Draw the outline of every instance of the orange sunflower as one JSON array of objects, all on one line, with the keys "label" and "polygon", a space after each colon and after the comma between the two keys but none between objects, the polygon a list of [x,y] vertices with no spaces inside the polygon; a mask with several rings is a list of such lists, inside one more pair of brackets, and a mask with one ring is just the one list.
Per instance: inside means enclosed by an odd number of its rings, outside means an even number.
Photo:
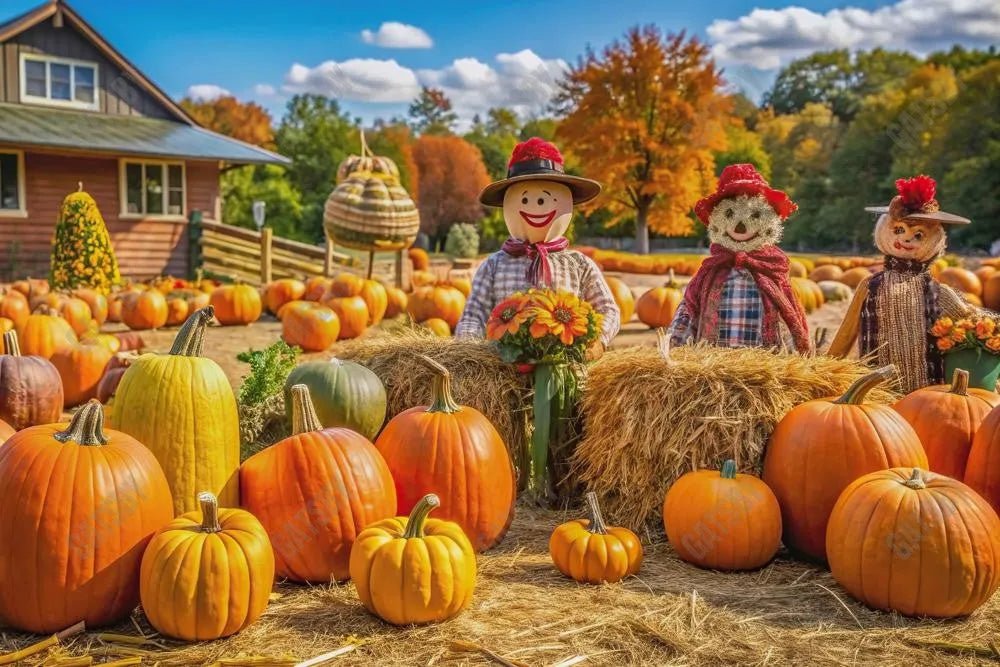
[{"label": "orange sunflower", "polygon": [[533,295],[533,319],[530,329],[531,336],[537,339],[549,334],[556,336],[566,346],[572,345],[577,337],[585,335],[588,329],[588,315],[591,311],[590,306],[571,293],[562,291],[548,294],[540,293]]},{"label": "orange sunflower", "polygon": [[500,340],[506,333],[515,334],[531,315],[531,309],[527,307],[528,297],[519,292],[510,296],[495,307],[487,324],[487,338],[491,340]]},{"label": "orange sunflower", "polygon": [[997,324],[995,320],[987,318],[978,321],[976,324],[976,335],[979,340],[984,340],[994,336]]}]

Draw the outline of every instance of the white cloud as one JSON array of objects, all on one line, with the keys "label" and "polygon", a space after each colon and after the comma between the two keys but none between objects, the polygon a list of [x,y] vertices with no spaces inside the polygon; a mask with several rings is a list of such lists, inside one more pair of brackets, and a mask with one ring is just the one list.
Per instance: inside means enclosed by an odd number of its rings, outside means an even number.
[{"label": "white cloud", "polygon": [[230,91],[220,86],[213,84],[196,84],[188,87],[186,96],[194,100],[203,101],[208,101],[216,99],[220,97],[231,95]]},{"label": "white cloud", "polygon": [[282,91],[290,93],[309,93],[320,94],[339,99],[369,102],[408,102],[418,94],[420,86],[413,70],[399,65],[395,60],[351,59],[342,62],[326,61],[312,68],[295,62],[286,74]]},{"label": "white cloud", "polygon": [[756,9],[734,20],[716,19],[707,29],[715,58],[725,64],[745,64],[761,69],[771,69],[818,50],[889,48],[925,53],[959,43],[970,45],[985,45],[1000,39],[1000,3],[996,0],[900,0],[896,3],[870,10],[849,7],[834,9],[822,14],[797,6],[776,9]]},{"label": "white cloud", "polygon": [[258,83],[253,88],[253,93],[258,96],[265,97],[271,97],[277,94],[275,87],[269,84]]},{"label": "white cloud", "polygon": [[383,22],[377,31],[365,29],[361,31],[362,40],[366,43],[385,48],[416,48],[416,49],[433,47],[433,42],[429,35],[421,28],[411,25],[398,22]]}]

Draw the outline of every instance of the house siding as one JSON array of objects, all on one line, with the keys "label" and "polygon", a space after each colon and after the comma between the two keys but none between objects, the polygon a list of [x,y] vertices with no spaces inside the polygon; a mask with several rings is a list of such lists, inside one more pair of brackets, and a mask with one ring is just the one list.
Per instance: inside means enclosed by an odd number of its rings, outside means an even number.
[{"label": "house siding", "polygon": [[28,53],[90,61],[98,64],[98,83],[99,113],[114,115],[130,115],[166,119],[176,119],[173,114],[144,90],[127,74],[113,64],[85,37],[66,21],[61,28],[56,28],[50,18],[0,44],[0,102],[20,103],[20,53]]},{"label": "house siding", "polygon": [[[108,228],[123,278],[141,280],[160,275],[188,275],[189,240],[187,223],[152,219],[124,219],[120,216],[119,159],[94,156],[69,156],[55,153],[33,152],[25,149],[26,195],[27,218],[0,217],[0,278],[12,279],[28,276],[48,276],[51,240],[61,204],[67,194],[77,189],[78,182],[82,181],[84,189],[93,196]],[[201,210],[207,220],[212,218],[219,192],[219,163],[186,161],[186,211]]]}]

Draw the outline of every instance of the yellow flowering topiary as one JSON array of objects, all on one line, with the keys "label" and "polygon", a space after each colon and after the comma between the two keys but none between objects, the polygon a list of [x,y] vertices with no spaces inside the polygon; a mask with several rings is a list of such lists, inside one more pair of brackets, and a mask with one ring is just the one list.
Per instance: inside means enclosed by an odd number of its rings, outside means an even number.
[{"label": "yellow flowering topiary", "polygon": [[53,289],[90,288],[106,294],[114,286],[120,283],[119,270],[108,232],[95,200],[82,189],[67,196],[63,202],[52,242],[50,279]]}]

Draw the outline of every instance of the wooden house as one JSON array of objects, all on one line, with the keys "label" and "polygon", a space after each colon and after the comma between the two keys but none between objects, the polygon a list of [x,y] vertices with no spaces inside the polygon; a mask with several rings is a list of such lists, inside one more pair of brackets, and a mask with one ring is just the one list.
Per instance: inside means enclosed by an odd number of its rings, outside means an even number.
[{"label": "wooden house", "polygon": [[0,15],[0,279],[48,275],[51,238],[63,198],[82,182],[86,191],[93,195],[108,226],[123,276],[140,279],[163,274],[183,275],[188,272],[189,219],[220,220],[220,172],[230,166],[260,163],[289,164],[285,157],[204,129],[62,0],[55,0],[5,22]]}]

